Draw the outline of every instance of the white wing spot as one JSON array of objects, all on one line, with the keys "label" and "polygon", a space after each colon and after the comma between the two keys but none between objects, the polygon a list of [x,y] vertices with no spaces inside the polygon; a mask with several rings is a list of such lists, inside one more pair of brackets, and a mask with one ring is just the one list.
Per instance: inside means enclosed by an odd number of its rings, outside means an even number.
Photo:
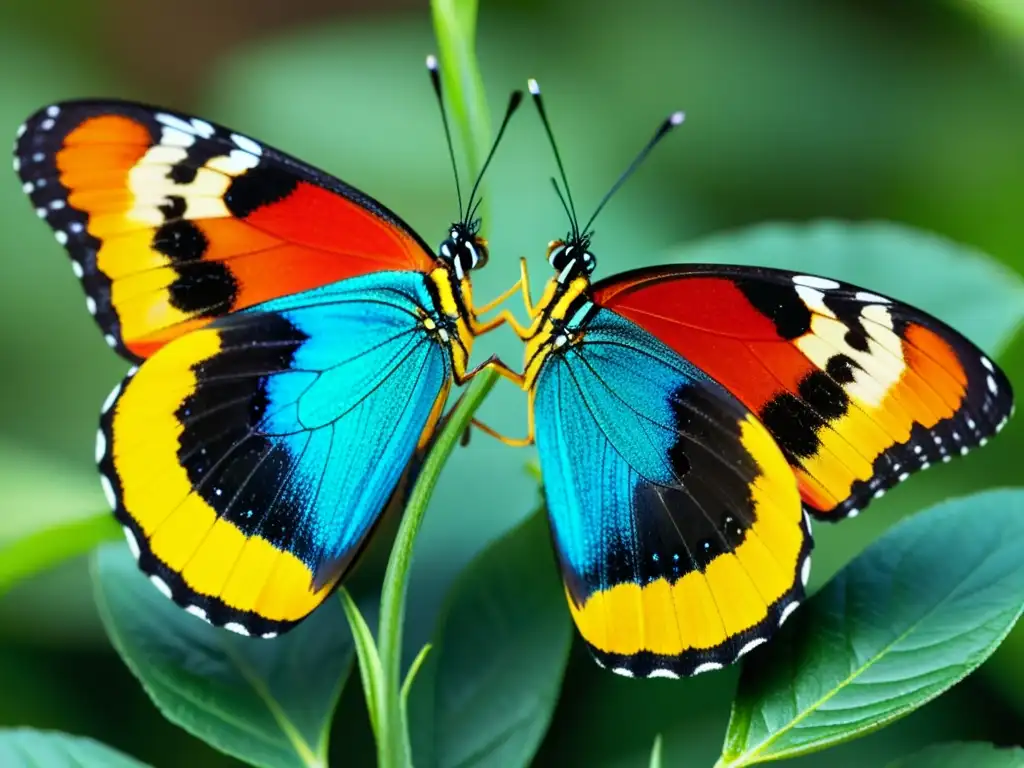
[{"label": "white wing spot", "polygon": [[262,147],[255,141],[243,135],[232,133],[231,136],[232,141],[240,148],[245,151],[257,156],[262,156]]},{"label": "white wing spot", "polygon": [[55,122],[52,118],[48,118],[41,121],[40,126],[42,130],[47,131],[51,130],[55,126]]},{"label": "white wing spot", "polygon": [[35,162],[42,162],[46,156],[41,152],[37,152],[32,154],[32,160]]},{"label": "white wing spot", "polygon": [[56,199],[50,202],[49,207],[53,210],[62,210],[65,206],[65,201],[62,199]]},{"label": "white wing spot", "polygon": [[61,230],[57,230],[54,232],[54,236],[57,242],[62,246],[67,244],[68,240],[67,233]]},{"label": "white wing spot", "polygon": [[855,293],[855,298],[860,301],[868,303],[875,303],[886,304],[890,303],[890,300],[882,296],[872,293],[864,291],[859,291]]},{"label": "white wing spot", "polygon": [[960,455],[965,455],[969,452],[969,448],[966,446],[962,446],[960,449]]},{"label": "white wing spot", "polygon": [[230,622],[223,625],[223,628],[234,633],[246,636],[250,635],[249,630],[240,623]]},{"label": "white wing spot", "polygon": [[679,675],[671,670],[663,668],[655,668],[648,674],[647,678],[658,678],[679,679]]},{"label": "white wing spot", "polygon": [[106,439],[102,429],[97,430],[95,445],[95,460],[97,464],[102,460],[106,452]]},{"label": "white wing spot", "polygon": [[132,530],[127,526],[123,526],[123,530],[125,535],[128,546],[134,560],[138,560],[141,554],[138,542]]},{"label": "white wing spot", "polygon": [[188,605],[185,609],[187,613],[189,613],[209,623],[209,620],[206,611],[200,607],[195,605]]},{"label": "white wing spot", "polygon": [[46,113],[50,118],[54,118],[58,116],[60,112],[60,106],[52,105],[47,108]]},{"label": "white wing spot", "polygon": [[982,356],[980,360],[982,366],[986,368],[989,372],[994,372],[994,368],[993,364],[989,358]]},{"label": "white wing spot", "polygon": [[165,113],[156,113],[154,116],[158,122],[166,126],[188,133],[195,134],[196,132],[192,124],[176,116]]},{"label": "white wing spot", "polygon": [[633,678],[634,676],[633,672],[629,669],[624,667],[617,667],[610,670],[614,673],[621,676]]},{"label": "white wing spot", "polygon": [[167,598],[172,598],[172,592],[169,586],[159,577],[155,575],[151,575],[150,578],[151,583]]},{"label": "white wing spot", "polygon": [[847,513],[847,518],[855,518],[860,514],[860,510],[856,508],[851,508]]},{"label": "white wing spot", "polygon": [[205,121],[198,118],[191,118],[191,123],[194,132],[204,138],[209,139],[214,133],[214,129],[212,125]]},{"label": "white wing spot", "polygon": [[17,138],[21,138],[25,133],[28,127],[24,124],[21,124],[18,128],[16,134]]},{"label": "white wing spot", "polygon": [[785,622],[799,606],[799,601],[794,601],[788,604],[783,610],[780,616],[779,624],[780,628]]},{"label": "white wing spot", "polygon": [[261,635],[262,639],[272,639],[278,636],[278,632],[268,632]]},{"label": "white wing spot", "polygon": [[877,499],[882,497],[886,493],[885,489],[880,489],[874,492],[873,498]]},{"label": "white wing spot", "polygon": [[97,311],[97,306],[95,301],[92,296],[86,296],[85,303],[86,301],[86,307],[90,315],[95,315]]},{"label": "white wing spot", "polygon": [[23,192],[27,194],[31,194],[35,188],[33,182],[29,181],[25,181],[22,186]]},{"label": "white wing spot", "polygon": [[21,164],[19,157],[15,156],[13,159],[13,169],[17,174],[20,170]]},{"label": "white wing spot", "polygon": [[979,441],[979,446],[984,447],[988,442],[988,438],[982,437]]},{"label": "white wing spot", "polygon": [[922,446],[918,445],[914,445],[914,451],[916,454],[920,454],[924,451],[923,450]]},{"label": "white wing spot", "polygon": [[72,234],[79,234],[83,232],[84,228],[83,223],[76,221],[74,221],[69,224],[69,229]]},{"label": "white wing spot", "polygon": [[78,261],[72,260],[72,270],[76,277],[81,278],[83,277],[84,271],[82,265]]},{"label": "white wing spot", "polygon": [[737,654],[737,658],[741,657],[753,650],[755,648],[767,642],[766,638],[761,637],[750,641],[741,648]]},{"label": "white wing spot", "polygon": [[101,408],[101,413],[107,413],[113,405],[120,393],[121,385],[119,382],[110,392],[104,402]]},{"label": "white wing spot", "polygon": [[40,207],[35,210],[37,216],[42,219],[46,219],[48,212],[44,207]]},{"label": "white wing spot", "polygon": [[106,476],[101,474],[100,480],[104,495],[111,509],[116,509],[117,505],[116,496],[114,492],[113,487],[110,481]]},{"label": "white wing spot", "polygon": [[909,478],[909,473],[903,472],[898,477],[898,482],[902,482]]},{"label": "white wing spot", "polygon": [[713,662],[704,662],[693,669],[692,674],[695,675],[710,671],[722,670],[723,666],[721,663]]},{"label": "white wing spot", "polygon": [[117,339],[113,335],[109,334],[105,334],[104,339],[110,348],[115,348],[117,344]]},{"label": "white wing spot", "polygon": [[801,581],[804,586],[807,585],[811,571],[811,558],[809,554],[804,560],[801,569]]},{"label": "white wing spot", "polygon": [[814,276],[800,275],[793,276],[793,282],[798,285],[824,290],[830,290],[839,288],[840,284],[833,280]]},{"label": "white wing spot", "polygon": [[926,461],[923,461],[921,465],[921,470],[925,470],[929,468],[930,467],[930,463]]},{"label": "white wing spot", "polygon": [[160,146],[167,147],[187,148],[193,145],[195,141],[195,134],[172,127],[165,127],[161,129],[161,135]]},{"label": "white wing spot", "polygon": [[998,388],[995,380],[993,376],[989,375],[986,380],[987,386],[989,391],[994,395],[998,393]]}]

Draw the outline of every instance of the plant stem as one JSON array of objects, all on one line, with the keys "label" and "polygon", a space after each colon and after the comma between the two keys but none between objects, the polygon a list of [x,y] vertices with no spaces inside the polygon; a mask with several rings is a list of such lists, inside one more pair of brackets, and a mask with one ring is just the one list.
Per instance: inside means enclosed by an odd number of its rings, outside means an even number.
[{"label": "plant stem", "polygon": [[498,374],[488,368],[474,378],[461,401],[455,408],[425,461],[400,524],[386,570],[382,591],[378,643],[383,685],[383,698],[378,716],[378,756],[380,768],[405,768],[411,764],[411,748],[402,696],[401,660],[405,601],[413,544],[441,470],[464,431],[470,426],[471,418],[497,380]]}]

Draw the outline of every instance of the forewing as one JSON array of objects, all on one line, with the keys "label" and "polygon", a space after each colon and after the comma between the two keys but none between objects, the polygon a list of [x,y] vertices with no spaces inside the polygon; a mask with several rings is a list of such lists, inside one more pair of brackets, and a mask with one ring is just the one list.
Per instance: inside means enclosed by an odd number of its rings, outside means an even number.
[{"label": "forewing", "polygon": [[65,246],[85,291],[87,305],[111,346],[133,362],[143,359],[170,340],[226,314],[278,297],[325,285],[344,278],[382,270],[429,270],[434,263],[428,248],[400,219],[374,200],[338,180],[246,136],[195,117],[130,102],[74,100],[37,111],[21,128],[15,146],[15,167],[38,215],[50,225],[59,243]]},{"label": "forewing", "polygon": [[595,285],[595,301],[634,321],[713,377],[759,417],[783,450],[799,479],[801,493],[810,513],[830,521],[857,514],[873,499],[917,471],[981,446],[1006,423],[1013,410],[1012,387],[1004,374],[984,353],[956,331],[935,318],[902,302],[833,280],[777,270],[713,265],[691,265],[652,269],[621,275]]}]

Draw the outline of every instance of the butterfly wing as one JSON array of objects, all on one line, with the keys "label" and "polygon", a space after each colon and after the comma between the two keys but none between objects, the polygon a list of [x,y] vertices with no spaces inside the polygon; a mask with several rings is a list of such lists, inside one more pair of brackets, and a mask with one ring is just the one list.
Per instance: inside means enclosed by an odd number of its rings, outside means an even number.
[{"label": "butterfly wing", "polygon": [[85,291],[87,305],[111,346],[132,361],[142,360],[171,339],[224,315],[282,295],[288,295],[361,274],[394,269],[426,271],[436,264],[427,246],[395,214],[353,188],[289,156],[221,126],[172,111],[119,101],[74,101],[50,106],[33,115],[20,130],[15,147],[15,167],[38,215],[51,226],[58,241],[66,247]]},{"label": "butterfly wing", "polygon": [[778,447],[754,416],[727,392],[638,326],[600,308],[587,323],[581,340],[546,357],[532,392],[536,434],[551,525],[570,607],[578,629],[601,664],[627,676],[678,677],[722,667],[765,640],[798,605],[809,570],[811,540],[794,477]]},{"label": "butterfly wing", "polygon": [[449,355],[424,319],[434,314],[424,276],[411,272],[393,272],[361,277],[271,302],[221,319],[168,343],[131,373],[106,403],[96,450],[104,487],[142,569],[164,593],[206,621],[246,634],[267,636],[282,632],[311,612],[335,587],[367,537],[420,442],[433,429],[451,381]]},{"label": "butterfly wing", "polygon": [[1012,389],[1005,375],[981,350],[943,322],[904,303],[833,280],[778,270],[712,265],[685,265],[630,272],[594,285],[594,301],[635,322],[714,378],[756,414],[783,450],[799,479],[801,494],[810,513],[830,521],[857,514],[869,501],[914,472],[983,444],[1005,424],[1013,409]]}]

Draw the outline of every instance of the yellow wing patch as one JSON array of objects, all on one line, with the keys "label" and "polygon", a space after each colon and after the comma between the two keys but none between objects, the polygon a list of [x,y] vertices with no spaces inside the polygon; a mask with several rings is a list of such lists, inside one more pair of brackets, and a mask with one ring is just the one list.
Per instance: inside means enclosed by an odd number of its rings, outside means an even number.
[{"label": "yellow wing patch", "polygon": [[[98,457],[114,507],[141,565],[161,590],[195,614],[207,620],[213,603],[221,613],[238,612],[240,620],[224,622],[227,628],[246,633],[253,615],[268,623],[294,623],[312,612],[334,588],[334,581],[314,590],[312,572],[301,560],[258,536],[249,537],[217,513],[194,489],[178,455],[183,427],[177,410],[197,385],[194,368],[220,351],[220,335],[215,329],[202,329],[166,345],[126,380],[123,390],[107,411],[104,444],[110,446],[109,455]],[[263,636],[276,634],[268,629]]]}]

